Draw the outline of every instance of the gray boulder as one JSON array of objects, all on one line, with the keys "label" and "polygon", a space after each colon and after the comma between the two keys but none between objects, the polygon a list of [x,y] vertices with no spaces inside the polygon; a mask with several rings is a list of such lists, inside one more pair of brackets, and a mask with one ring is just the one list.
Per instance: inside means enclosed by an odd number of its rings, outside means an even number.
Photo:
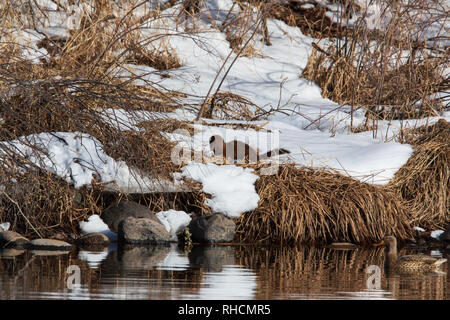
[{"label": "gray boulder", "polygon": [[154,220],[155,222],[159,222],[159,220],[153,212],[148,208],[135,202],[129,201],[122,201],[118,204],[112,205],[103,211],[101,216],[102,220],[106,223],[111,231],[118,234],[118,227],[122,220],[128,217],[141,218],[148,218]]},{"label": "gray boulder", "polygon": [[11,231],[4,231],[0,232],[0,247],[7,248],[23,247],[24,245],[25,244],[29,242],[29,239],[26,238],[18,233]]},{"label": "gray boulder", "polygon": [[192,239],[194,242],[209,243],[227,243],[232,242],[235,234],[235,230],[236,226],[234,221],[220,214],[214,214],[212,215],[207,215],[198,217],[192,220],[189,225],[189,229],[192,235]]},{"label": "gray boulder", "polygon": [[439,240],[442,241],[450,242],[450,223],[447,227],[446,231],[439,236]]},{"label": "gray boulder", "polygon": [[147,218],[140,218],[128,217],[120,222],[118,229],[118,235],[119,241],[132,244],[161,244],[170,242],[171,238],[170,234],[160,222],[153,219]]}]

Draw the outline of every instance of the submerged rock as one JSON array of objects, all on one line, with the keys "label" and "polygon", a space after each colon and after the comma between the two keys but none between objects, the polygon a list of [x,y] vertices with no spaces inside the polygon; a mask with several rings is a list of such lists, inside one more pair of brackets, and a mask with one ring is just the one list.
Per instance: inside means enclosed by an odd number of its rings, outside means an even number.
[{"label": "submerged rock", "polygon": [[135,202],[129,201],[123,201],[116,205],[113,205],[104,210],[101,216],[102,220],[106,223],[111,231],[118,234],[118,227],[121,222],[128,217],[141,218],[147,218],[159,222],[159,220],[153,212],[148,208]]},{"label": "submerged rock", "polygon": [[198,217],[192,220],[188,227],[192,235],[192,239],[194,242],[219,243],[225,243],[232,242],[234,237],[235,233],[236,226],[234,221],[220,214],[215,214],[211,215],[207,215]]},{"label": "submerged rock", "polygon": [[25,244],[25,248],[33,250],[70,250],[72,247],[72,245],[66,242],[60,240],[50,239],[34,239]]},{"label": "submerged rock", "polygon": [[22,247],[27,243],[30,241],[26,238],[18,233],[11,231],[3,231],[1,232],[0,233],[0,247],[9,248]]},{"label": "submerged rock", "polygon": [[119,241],[132,244],[160,244],[167,243],[171,241],[171,235],[159,221],[157,218],[156,220],[148,218],[139,218],[129,217],[123,220],[122,220],[118,227],[118,235]]}]

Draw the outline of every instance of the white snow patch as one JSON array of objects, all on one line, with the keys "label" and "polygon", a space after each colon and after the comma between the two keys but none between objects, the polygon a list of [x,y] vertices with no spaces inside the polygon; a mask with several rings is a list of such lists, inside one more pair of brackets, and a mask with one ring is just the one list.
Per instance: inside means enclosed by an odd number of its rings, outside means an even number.
[{"label": "white snow patch", "polygon": [[167,211],[163,211],[156,213],[156,215],[160,221],[171,235],[173,241],[177,241],[177,234],[183,230],[190,222],[191,218],[186,212],[182,211],[178,211],[171,209]]},{"label": "white snow patch", "polygon": [[[1,143],[6,149],[10,149],[41,168],[56,174],[77,188],[91,184],[92,179],[105,183],[106,189],[131,193],[142,193],[160,190],[168,191],[179,191],[177,186],[169,181],[151,179],[128,167],[124,161],[117,161],[107,155],[103,150],[103,145],[95,138],[88,134],[77,132],[55,132],[53,133],[41,133],[22,137],[16,140]],[[0,160],[2,153],[0,151]]]},{"label": "white snow patch", "polygon": [[435,230],[431,232],[431,237],[437,239],[439,239],[440,235],[444,233],[446,231],[440,230]]},{"label": "white snow patch", "polygon": [[117,241],[117,234],[113,232],[109,229],[108,225],[104,223],[102,219],[98,215],[94,214],[89,217],[87,222],[82,220],[79,224],[80,230],[81,230],[81,234],[102,233],[106,235],[110,240],[111,241]]},{"label": "white snow patch", "polygon": [[10,223],[8,222],[4,222],[6,223],[1,223],[0,226],[0,231],[8,231],[10,227]]},{"label": "white snow patch", "polygon": [[260,199],[255,190],[254,183],[259,177],[252,173],[253,169],[238,167],[234,165],[225,165],[219,166],[211,163],[205,164],[192,163],[182,168],[182,176],[189,178],[202,183],[204,192],[211,194],[212,198],[207,200],[207,203],[211,208],[213,212],[220,213],[231,218],[238,218],[240,214],[257,208]]}]

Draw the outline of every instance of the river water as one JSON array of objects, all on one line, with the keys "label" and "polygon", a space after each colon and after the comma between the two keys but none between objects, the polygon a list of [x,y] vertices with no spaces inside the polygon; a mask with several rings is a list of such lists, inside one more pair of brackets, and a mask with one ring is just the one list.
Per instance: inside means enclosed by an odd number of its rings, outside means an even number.
[{"label": "river water", "polygon": [[[175,246],[132,247],[124,248],[113,245],[107,249],[95,251],[75,249],[69,253],[6,249],[0,250],[0,299],[211,299],[428,299],[450,299],[450,273],[446,262],[441,273],[416,276],[388,275],[384,269],[384,252],[382,248],[344,250],[331,248],[300,247],[222,246],[195,246],[190,250],[182,250]],[[424,253],[448,258],[448,252],[433,250]],[[400,255],[420,252],[416,250],[401,250]]]}]

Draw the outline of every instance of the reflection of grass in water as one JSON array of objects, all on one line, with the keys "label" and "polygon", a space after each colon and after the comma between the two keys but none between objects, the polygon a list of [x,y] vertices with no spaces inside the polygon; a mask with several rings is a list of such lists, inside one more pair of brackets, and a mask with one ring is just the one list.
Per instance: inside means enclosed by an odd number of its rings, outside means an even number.
[{"label": "reflection of grass in water", "polygon": [[22,255],[7,259],[0,257],[0,283],[2,284],[0,294],[0,299],[21,299],[26,298],[29,293],[39,294],[44,292],[48,293],[53,292],[70,292],[67,289],[67,279],[70,274],[66,273],[68,267],[73,264],[78,265],[81,269],[81,284],[88,286],[93,293],[98,287],[100,276],[99,270],[89,269],[87,262],[81,261],[67,254],[57,255],[41,256],[35,255],[26,250]]},{"label": "reflection of grass in water", "polygon": [[[384,248],[348,250],[337,250],[329,248],[305,247],[282,247],[234,246],[226,259],[219,259],[224,250],[206,250],[209,261],[218,263],[218,267],[233,263],[255,271],[257,276],[256,299],[295,298],[316,298],[337,295],[343,298],[358,297],[358,293],[368,294],[366,283],[370,274],[365,273],[369,265],[379,266],[381,270],[381,289],[391,293],[383,297],[398,299],[447,299],[448,276],[432,275],[413,277],[387,276],[384,271]],[[27,298],[45,293],[61,293],[54,298],[64,298],[64,293],[70,293],[66,285],[68,275],[66,271],[68,266],[74,264],[81,268],[81,283],[94,298],[109,295],[121,298],[171,299],[187,294],[195,296],[203,285],[206,268],[204,264],[205,252],[198,257],[201,263],[186,270],[166,269],[142,266],[142,262],[151,260],[155,263],[163,261],[166,255],[145,254],[148,250],[131,250],[127,255],[118,255],[117,251],[110,253],[98,269],[91,269],[86,261],[79,260],[75,251],[69,255],[49,256],[36,256],[27,251],[15,257],[0,257],[0,299]],[[411,254],[403,249],[399,255]]]},{"label": "reflection of grass in water", "polygon": [[379,266],[381,270],[381,289],[391,291],[391,295],[385,296],[393,299],[404,298],[415,299],[419,298],[432,299],[445,299],[445,277],[426,277],[412,278],[386,277],[384,270],[384,248],[349,250],[337,250],[328,248],[308,247],[277,247],[276,249],[267,247],[246,246],[238,248],[237,255],[237,264],[241,264],[257,270],[258,282],[257,299],[267,299],[297,297],[312,298],[324,295],[354,292],[367,292],[367,280],[371,273],[366,273],[367,267],[371,265]]}]

